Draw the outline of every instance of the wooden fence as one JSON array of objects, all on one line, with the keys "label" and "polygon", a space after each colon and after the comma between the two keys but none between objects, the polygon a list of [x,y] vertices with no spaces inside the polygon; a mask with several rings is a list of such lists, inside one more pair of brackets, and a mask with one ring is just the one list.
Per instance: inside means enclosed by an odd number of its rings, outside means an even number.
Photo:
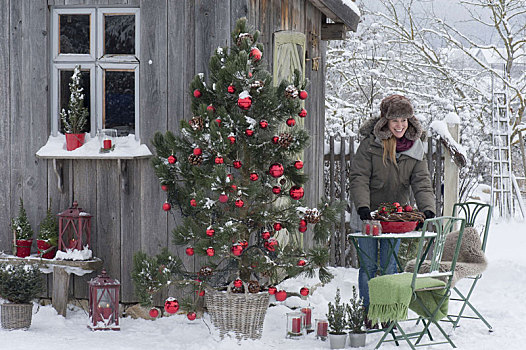
[{"label": "wooden fence", "polygon": [[[351,199],[349,188],[349,172],[358,143],[355,137],[343,136],[331,136],[324,157],[325,174],[324,179],[326,196],[332,200],[338,200],[348,203],[342,213],[340,222],[333,224],[331,228],[330,252],[331,266],[350,266],[357,267],[358,263],[355,248],[347,240],[347,233],[361,231],[361,223]],[[428,150],[426,155],[429,169],[435,191],[437,215],[442,214],[443,202],[443,171],[444,165],[442,145],[438,138],[428,138],[427,143]]]}]

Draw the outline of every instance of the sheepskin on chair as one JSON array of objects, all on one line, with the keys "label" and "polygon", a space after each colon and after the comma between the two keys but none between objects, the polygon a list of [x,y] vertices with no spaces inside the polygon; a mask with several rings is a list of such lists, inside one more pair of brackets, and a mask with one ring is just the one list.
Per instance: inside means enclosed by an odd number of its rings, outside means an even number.
[{"label": "sheepskin on chair", "polygon": [[[452,282],[452,288],[456,283],[460,279],[470,276],[475,276],[483,272],[487,266],[487,261],[481,247],[481,241],[476,229],[472,227],[465,227],[463,236]],[[451,261],[455,252],[456,245],[458,238],[459,231],[455,231],[447,234],[442,257],[442,261],[438,270],[442,272],[450,271],[451,265]],[[424,260],[419,271],[421,273],[429,272],[430,260]],[[405,272],[413,272],[416,258],[406,263]],[[445,281],[446,277],[440,278]]]}]

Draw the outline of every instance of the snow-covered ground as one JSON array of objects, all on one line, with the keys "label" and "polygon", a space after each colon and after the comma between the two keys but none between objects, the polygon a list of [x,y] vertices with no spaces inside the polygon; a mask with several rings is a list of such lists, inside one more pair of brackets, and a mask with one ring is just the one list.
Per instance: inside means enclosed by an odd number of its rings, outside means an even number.
[{"label": "snow-covered ground", "polygon": [[[285,314],[289,310],[284,304],[268,308],[262,338],[257,341],[242,341],[238,343],[235,339],[226,338],[221,341],[218,333],[211,324],[208,315],[193,322],[188,321],[184,314],[161,318],[154,321],[121,318],[121,331],[93,332],[86,327],[88,317],[83,310],[76,308],[69,309],[66,318],[59,316],[51,306],[34,308],[33,322],[29,331],[7,331],[0,328],[0,350],[33,349],[74,350],[93,349],[229,349],[236,348],[256,350],[281,349],[329,349],[329,343],[316,340],[312,333],[298,340],[285,339]],[[453,336],[453,340],[459,349],[481,350],[486,349],[524,349],[526,342],[526,332],[519,330],[526,320],[526,305],[523,294],[526,289],[526,230],[524,222],[499,222],[492,224],[487,251],[489,265],[471,300],[492,325],[495,331],[490,334],[482,322],[477,320],[463,320]],[[322,317],[327,311],[327,302],[332,300],[338,286],[342,292],[342,300],[348,301],[352,292],[352,285],[357,284],[357,269],[336,268],[332,270],[336,277],[327,285],[317,287],[308,301],[314,306],[313,318]],[[304,285],[311,287],[317,284],[316,280],[297,279],[285,281],[282,288],[297,291]],[[365,349],[373,349],[380,335],[369,333]],[[292,304],[301,302],[300,298],[289,298],[288,303]],[[450,349],[449,345],[438,345],[433,349]],[[395,348],[394,343],[388,343],[381,348]],[[452,302],[450,310],[457,309]],[[401,344],[401,348],[408,348],[407,344]],[[451,328],[446,323],[446,331]]]}]

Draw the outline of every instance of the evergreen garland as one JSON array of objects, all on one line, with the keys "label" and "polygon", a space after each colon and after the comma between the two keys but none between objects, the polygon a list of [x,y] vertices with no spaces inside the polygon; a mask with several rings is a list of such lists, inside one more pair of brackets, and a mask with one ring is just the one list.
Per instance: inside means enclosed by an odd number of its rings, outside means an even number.
[{"label": "evergreen garland", "polygon": [[82,93],[83,89],[80,85],[81,73],[79,65],[75,66],[73,74],[71,78],[71,83],[69,83],[70,95],[68,106],[68,110],[62,109],[60,116],[66,133],[78,134],[84,132],[89,114],[88,108],[84,107],[84,94]]},{"label": "evergreen garland", "polygon": [[30,224],[24,207],[22,198],[20,198],[19,210],[19,214],[16,218],[12,219],[12,229],[15,231],[16,239],[21,240],[29,240],[33,238],[33,231]]}]

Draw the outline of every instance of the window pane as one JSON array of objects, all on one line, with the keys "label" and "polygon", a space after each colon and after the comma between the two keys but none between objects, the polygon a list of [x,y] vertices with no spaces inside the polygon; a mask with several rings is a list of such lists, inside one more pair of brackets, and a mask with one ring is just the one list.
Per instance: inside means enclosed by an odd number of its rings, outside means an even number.
[{"label": "window pane", "polygon": [[104,54],[124,54],[135,55],[135,15],[123,15],[109,14],[104,16]]},{"label": "window pane", "polygon": [[75,54],[90,54],[90,15],[60,14],[59,19],[60,36],[59,45],[59,53],[68,54],[66,53]]},{"label": "window pane", "polygon": [[105,70],[104,75],[104,128],[112,128],[117,129],[118,136],[124,136],[130,134],[134,134],[135,130],[135,74],[133,70],[128,71],[118,70]]},{"label": "window pane", "polygon": [[[70,95],[70,90],[69,85],[72,81],[71,78],[73,74],[73,70],[61,70],[60,73],[59,100],[60,101],[59,108],[59,114],[62,109],[68,110],[68,107]],[[90,70],[81,70],[81,76],[80,83],[83,90],[82,93],[84,93],[84,106],[88,108],[89,113],[85,131],[89,131],[90,125],[91,108],[90,103]],[[60,132],[64,133],[62,122],[60,120]]]}]

